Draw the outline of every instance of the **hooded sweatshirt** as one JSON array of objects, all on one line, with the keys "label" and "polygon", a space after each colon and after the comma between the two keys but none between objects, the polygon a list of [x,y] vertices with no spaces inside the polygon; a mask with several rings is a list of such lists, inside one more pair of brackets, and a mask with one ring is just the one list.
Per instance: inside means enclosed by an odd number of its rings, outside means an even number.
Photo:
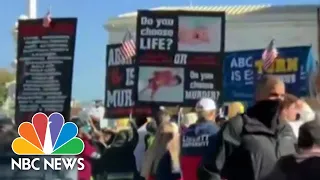
[{"label": "hooded sweatshirt", "polygon": [[216,144],[214,151],[210,154],[209,153],[203,158],[203,162],[198,171],[198,179],[205,180],[219,180],[223,178],[230,180],[246,179],[247,180],[259,180],[270,172],[280,157],[290,154],[295,153],[295,145],[296,139],[290,126],[285,123],[281,124],[279,120],[280,102],[268,100],[259,102],[248,110],[245,114],[239,115],[231,119],[226,123],[224,125],[218,133],[215,140]]}]

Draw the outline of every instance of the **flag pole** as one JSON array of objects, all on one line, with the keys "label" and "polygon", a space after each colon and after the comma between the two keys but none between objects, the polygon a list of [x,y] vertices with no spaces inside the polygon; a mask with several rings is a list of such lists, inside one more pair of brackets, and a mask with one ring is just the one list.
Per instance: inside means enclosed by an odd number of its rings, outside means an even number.
[{"label": "flag pole", "polygon": [[129,120],[129,121],[133,121],[132,112],[133,114],[132,109],[130,109]]},{"label": "flag pole", "polygon": [[317,8],[317,27],[318,33],[317,31],[318,37],[318,62],[320,59],[320,8]]},{"label": "flag pole", "polygon": [[189,0],[189,6],[192,7],[193,5],[193,4],[192,0]]},{"label": "flag pole", "polygon": [[48,11],[48,12],[52,13],[52,6],[50,4]]}]

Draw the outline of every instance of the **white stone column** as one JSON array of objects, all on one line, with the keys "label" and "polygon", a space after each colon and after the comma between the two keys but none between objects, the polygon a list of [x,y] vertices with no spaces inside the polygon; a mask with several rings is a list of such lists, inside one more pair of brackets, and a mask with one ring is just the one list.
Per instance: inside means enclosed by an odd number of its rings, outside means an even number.
[{"label": "white stone column", "polygon": [[[26,13],[28,15],[20,15],[18,20],[33,19],[37,18],[37,0],[27,0],[27,4]],[[8,114],[10,116],[13,118],[14,113],[11,113],[12,109],[15,109],[10,106],[14,106],[15,98],[14,96],[8,96],[3,106],[2,107]],[[12,30],[11,31],[14,43],[15,49],[15,51],[17,51],[17,47],[18,21],[16,21]],[[11,64],[11,66],[13,69],[13,71],[16,71],[17,60],[15,57]],[[9,86],[15,88],[15,80],[14,80],[11,82],[7,83],[7,87],[9,90]]]},{"label": "white stone column", "polygon": [[37,18],[37,0],[28,0],[27,7],[27,15],[30,19],[34,19]]}]

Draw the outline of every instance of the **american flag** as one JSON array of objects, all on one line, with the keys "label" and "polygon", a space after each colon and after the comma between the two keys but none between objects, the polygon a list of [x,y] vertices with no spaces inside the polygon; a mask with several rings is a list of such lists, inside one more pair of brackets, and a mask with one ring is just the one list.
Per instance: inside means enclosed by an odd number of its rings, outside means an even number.
[{"label": "american flag", "polygon": [[43,19],[43,27],[47,27],[46,28],[50,27],[51,21],[52,21],[51,16],[51,11],[49,10]]},{"label": "american flag", "polygon": [[263,69],[266,70],[271,66],[277,57],[278,56],[278,52],[275,46],[275,41],[274,39],[272,40],[271,41],[267,47],[264,51],[262,55],[263,65]]},{"label": "american flag", "polygon": [[136,48],[135,41],[132,34],[131,34],[129,30],[128,30],[123,39],[121,48],[120,49],[123,56],[124,56],[125,60],[129,60],[134,56],[136,55]]}]

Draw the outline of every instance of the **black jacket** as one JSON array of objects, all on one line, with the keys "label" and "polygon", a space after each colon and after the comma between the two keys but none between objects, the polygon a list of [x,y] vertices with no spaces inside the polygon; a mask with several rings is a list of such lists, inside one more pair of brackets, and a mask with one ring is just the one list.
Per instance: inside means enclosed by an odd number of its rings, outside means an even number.
[{"label": "black jacket", "polygon": [[277,164],[271,173],[265,178],[262,180],[319,180],[320,178],[320,154],[318,154],[314,156],[312,155],[308,156],[290,155],[283,157],[279,160]]},{"label": "black jacket", "polygon": [[114,176],[136,176],[137,172],[136,171],[136,166],[134,153],[133,153],[138,141],[138,133],[135,125],[131,123],[131,129],[125,130],[118,132],[114,139],[109,148],[106,149],[102,146],[101,149],[102,155],[100,159],[95,161],[93,168],[93,173],[97,180],[104,179],[102,180],[108,179]]},{"label": "black jacket", "polygon": [[181,172],[180,167],[175,167],[175,169],[172,165],[171,156],[169,152],[166,152],[161,158],[158,164],[158,165],[155,178],[157,180],[180,180],[182,175]]},{"label": "black jacket", "polygon": [[216,151],[203,157],[203,161],[198,170],[198,179],[205,180],[220,180],[221,177],[230,180],[237,180],[241,179],[250,180],[258,180],[262,177],[266,176],[272,169],[280,157],[289,154],[295,153],[295,145],[296,140],[291,127],[286,124],[280,124],[278,118],[280,103],[273,101],[261,101],[248,110],[246,114],[236,116],[223,126],[217,136],[216,143]]}]

